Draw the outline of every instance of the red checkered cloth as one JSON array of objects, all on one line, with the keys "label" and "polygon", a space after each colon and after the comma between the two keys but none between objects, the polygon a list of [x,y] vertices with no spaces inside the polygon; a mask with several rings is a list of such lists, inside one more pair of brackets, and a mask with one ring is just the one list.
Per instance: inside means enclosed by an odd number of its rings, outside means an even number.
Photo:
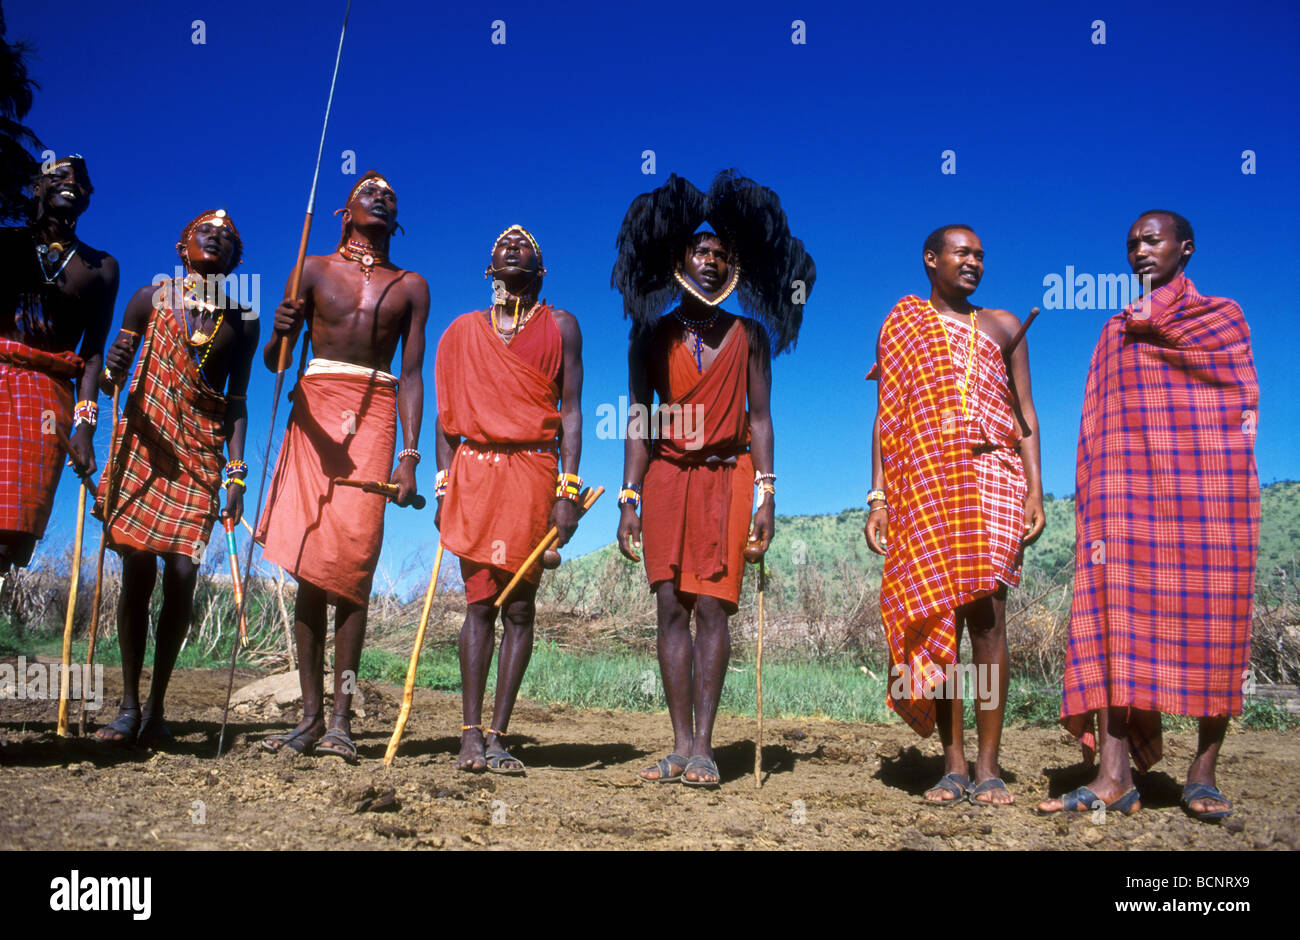
[{"label": "red checkered cloth", "polygon": [[1190,279],[1181,276],[1107,321],[1094,352],[1086,385],[1076,471],[1076,567],[1062,710],[1063,724],[1092,747],[1095,710],[1110,707],[1130,707],[1130,748],[1140,769],[1152,766],[1162,755],[1158,713],[1207,716],[1239,714],[1250,660],[1252,614],[1260,509],[1254,446],[1258,412],[1258,386],[1245,317],[1235,301],[1199,295]]},{"label": "red checkered cloth", "polygon": [[943,679],[943,668],[957,660],[956,609],[1018,580],[1025,486],[1005,370],[997,344],[980,333],[975,346],[975,363],[963,418],[961,387],[971,333],[960,331],[960,324],[943,320],[929,303],[916,296],[906,296],[890,312],[881,333],[879,370],[880,394],[881,450],[890,509],[889,542],[882,581],[881,608],[891,659],[891,676],[907,676],[909,697],[894,698],[896,682],[889,682],[889,704],[919,735],[928,736],[935,726],[934,690]]},{"label": "red checkered cloth", "polygon": [[223,462],[225,398],[209,387],[202,377],[177,317],[169,307],[152,311],[122,418],[114,430],[110,472],[102,473],[97,494],[98,507],[110,510],[109,543],[117,551],[133,549],[202,557],[220,510],[219,494]]},{"label": "red checkered cloth", "polygon": [[50,515],[61,468],[66,459],[53,429],[56,425],[70,434],[74,401],[73,381],[83,371],[83,360],[72,352],[50,353],[10,339],[0,338],[0,407],[0,530],[43,536]]}]

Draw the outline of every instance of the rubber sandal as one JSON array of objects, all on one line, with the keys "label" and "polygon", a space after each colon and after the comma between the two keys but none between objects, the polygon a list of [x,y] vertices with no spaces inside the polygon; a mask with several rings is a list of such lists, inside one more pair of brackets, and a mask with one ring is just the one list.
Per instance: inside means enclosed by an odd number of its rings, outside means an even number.
[{"label": "rubber sandal", "polygon": [[[1189,783],[1184,786],[1181,801],[1184,809],[1191,817],[1204,821],[1213,821],[1225,818],[1232,815],[1232,802],[1222,795],[1216,786],[1204,783]],[[1195,801],[1207,799],[1228,803],[1228,809],[1221,810],[1197,812],[1191,809],[1190,804]]]},{"label": "rubber sandal", "polygon": [[[1061,796],[1062,810],[1038,811],[1043,815],[1049,815],[1056,812],[1078,812],[1095,810],[1102,801],[1088,787],[1084,786]],[[1140,794],[1136,788],[1131,788],[1129,791],[1109,804],[1103,804],[1106,810],[1119,812],[1125,815],[1132,815],[1139,810]]]},{"label": "rubber sandal", "polygon": [[[707,788],[718,788],[722,782],[720,774],[714,759],[696,756],[690,758],[683,770],[681,781],[682,785]],[[689,779],[686,775],[693,767],[713,774],[717,779],[709,781]]]},{"label": "rubber sandal", "polygon": [[930,790],[940,789],[952,794],[954,798],[950,800],[930,800],[923,798],[928,805],[950,805],[962,802],[969,792],[971,781],[967,776],[956,772],[951,772],[944,775]]},{"label": "rubber sandal", "polygon": [[309,730],[303,730],[274,734],[264,739],[259,743],[262,749],[271,753],[278,753],[285,747],[299,754],[308,754],[318,741],[311,740]]},{"label": "rubber sandal", "polygon": [[[129,747],[134,745],[139,733],[141,722],[141,711],[139,707],[124,709],[120,709],[118,716],[113,721],[97,731],[92,738],[95,742],[121,747]],[[106,737],[104,732],[113,732],[117,737]]]},{"label": "rubber sandal", "polygon": [[333,729],[328,731],[316,742],[315,753],[319,756],[337,757],[349,764],[357,764],[357,749],[349,734],[341,729]]},{"label": "rubber sandal", "polygon": [[[488,772],[506,775],[522,776],[526,774],[526,769],[522,763],[499,745],[485,750]],[[518,767],[507,767],[501,766],[507,761],[515,763]]]},{"label": "rubber sandal", "polygon": [[978,795],[1000,790],[1009,793],[1009,789],[999,777],[993,777],[976,785],[968,791],[967,798],[972,805],[983,806],[1005,806],[1014,805],[1014,803],[999,803],[977,799]]},{"label": "rubber sandal", "polygon": [[[642,780],[649,783],[662,784],[680,782],[686,767],[689,763],[689,759],[675,753],[671,753],[665,757],[660,759],[653,767],[659,771],[659,777],[651,778],[643,776],[644,771],[637,776]],[[675,765],[679,768],[675,776],[671,774],[670,768]]]}]

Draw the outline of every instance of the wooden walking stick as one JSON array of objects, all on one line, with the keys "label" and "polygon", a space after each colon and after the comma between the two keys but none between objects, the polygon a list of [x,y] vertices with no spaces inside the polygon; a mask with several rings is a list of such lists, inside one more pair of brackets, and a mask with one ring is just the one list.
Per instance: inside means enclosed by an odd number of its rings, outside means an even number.
[{"label": "wooden walking stick", "polygon": [[[96,575],[91,614],[86,662],[87,668],[93,666],[100,612],[104,561],[110,523],[110,496],[112,492],[114,479],[112,471],[115,452],[112,439],[118,425],[120,388],[115,385],[112,397],[112,423],[110,434],[108,461],[104,471],[108,480],[103,510],[103,517],[96,566]],[[83,693],[78,722],[78,736],[84,736],[87,706],[86,697]]]},{"label": "wooden walking stick", "polygon": [[[503,590],[494,603],[495,608],[501,608],[512,591],[525,574],[543,553],[558,537],[558,529],[553,526],[549,530]],[[581,496],[579,518],[587,512],[606,489],[602,486],[598,486],[594,490],[589,488]]]},{"label": "wooden walking stick", "polygon": [[[390,500],[396,500],[399,489],[397,484],[381,482],[341,478],[333,478],[332,482],[337,485],[362,489],[363,491],[381,495]],[[416,510],[424,509],[428,502],[424,496],[416,494],[409,505]]]},{"label": "wooden walking stick", "polygon": [[71,653],[72,631],[78,591],[83,542],[87,485],[84,479],[79,491],[79,501],[74,548],[73,566],[70,578],[70,586],[63,638],[57,725],[57,736],[67,737],[67,725],[69,670]]},{"label": "wooden walking stick", "polygon": [[[351,0],[348,0],[342,27],[330,86],[314,172],[295,265],[291,277],[287,297],[296,299],[299,294],[317,192],[319,172],[350,10]],[[288,337],[281,337],[278,350],[277,367],[268,433],[257,502],[256,517],[260,517],[267,478],[267,470],[272,457],[272,446],[278,407],[283,388],[285,374],[292,361],[293,349]],[[222,754],[239,645],[233,644],[226,697],[216,757]],[[251,538],[243,570],[252,571],[252,558],[256,540]],[[241,620],[247,597],[246,592],[241,599]]]},{"label": "wooden walking stick", "polygon": [[439,540],[432,574],[426,594],[422,613],[416,635],[405,682],[402,701],[396,725],[385,754],[384,766],[392,766],[411,708],[418,663],[439,575],[443,554],[443,546]]}]

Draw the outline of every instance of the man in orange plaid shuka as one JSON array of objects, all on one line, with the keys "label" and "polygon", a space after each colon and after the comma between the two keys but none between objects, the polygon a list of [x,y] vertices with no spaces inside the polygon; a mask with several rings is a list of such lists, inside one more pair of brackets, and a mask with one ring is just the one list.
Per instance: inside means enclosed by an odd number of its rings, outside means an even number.
[{"label": "man in orange plaid shuka", "polygon": [[[880,603],[891,659],[888,695],[889,706],[923,737],[938,727],[944,753],[945,774],[924,796],[930,802],[949,803],[968,796],[974,802],[1003,805],[1015,800],[1000,778],[998,755],[1009,676],[1005,621],[1006,591],[1019,582],[1022,548],[1038,538],[1044,526],[1037,419],[1031,392],[1028,353],[1024,342],[1011,348],[1020,320],[1008,311],[975,307],[968,299],[982,278],[984,253],[980,240],[968,226],[949,225],[932,232],[923,245],[923,262],[932,287],[930,298],[903,297],[888,316],[878,338],[878,363],[867,378],[878,378],[878,409],[873,438],[873,487],[865,533],[870,549],[886,557]],[[975,685],[978,744],[973,787],[963,749],[963,689]],[[956,669],[962,626],[969,627],[974,671]]]},{"label": "man in orange plaid shuka", "polygon": [[[223,471],[222,446],[228,447],[225,515],[240,521],[247,465],[242,460],[247,418],[245,392],[260,329],[251,312],[223,294],[216,280],[234,270],[243,252],[239,234],[223,209],[201,213],[186,226],[176,247],[188,276],[143,286],[126,305],[121,332],[106,354],[105,388],[126,378],[138,346],[140,355],[121,420],[114,430],[109,461],[100,480],[95,512],[107,519],[109,544],[122,556],[122,588],[117,613],[124,688],[118,717],[95,735],[98,740],[115,745],[166,745],[172,738],[163,720],[164,695],[178,654],[189,627],[196,578],[218,514]],[[163,558],[163,599],[155,636],[155,656],[149,697],[142,708],[138,694],[149,624],[149,602],[157,576],[158,558]]]}]

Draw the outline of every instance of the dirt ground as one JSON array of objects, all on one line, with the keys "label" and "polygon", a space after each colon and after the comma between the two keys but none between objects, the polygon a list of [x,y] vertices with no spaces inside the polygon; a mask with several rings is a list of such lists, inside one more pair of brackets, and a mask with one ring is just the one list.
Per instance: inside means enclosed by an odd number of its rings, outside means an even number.
[{"label": "dirt ground", "polygon": [[[1191,733],[1166,735],[1166,759],[1142,783],[1145,809],[1133,817],[1037,817],[1032,805],[1091,779],[1068,736],[1056,729],[1009,729],[1003,740],[1004,777],[1020,801],[1015,807],[931,807],[920,795],[941,773],[937,740],[921,741],[901,724],[858,725],[822,720],[767,720],[765,726],[763,787],[757,789],[752,775],[755,720],[722,715],[718,723],[717,756],[725,783],[718,791],[637,783],[636,771],[664,754],[670,741],[667,716],[540,707],[521,701],[512,723],[510,747],[530,768],[525,778],[453,771],[459,721],[459,697],[419,689],[397,761],[388,769],[381,762],[400,702],[400,688],[362,682],[365,714],[352,724],[362,760],[356,767],[331,758],[263,753],[256,744],[264,735],[297,723],[297,707],[234,715],[232,748],[214,760],[226,676],[215,670],[177,673],[169,694],[168,717],[177,741],[170,753],[122,751],[55,736],[56,702],[0,700],[0,849],[346,849],[350,848],[531,849],[1147,849],[1300,849],[1300,733],[1232,730],[1220,763],[1219,785],[1237,804],[1236,815],[1221,825],[1197,823],[1178,808],[1180,780],[1196,743]],[[121,675],[107,668],[105,705],[95,726],[114,716]],[[235,687],[260,676],[241,669]]]}]

